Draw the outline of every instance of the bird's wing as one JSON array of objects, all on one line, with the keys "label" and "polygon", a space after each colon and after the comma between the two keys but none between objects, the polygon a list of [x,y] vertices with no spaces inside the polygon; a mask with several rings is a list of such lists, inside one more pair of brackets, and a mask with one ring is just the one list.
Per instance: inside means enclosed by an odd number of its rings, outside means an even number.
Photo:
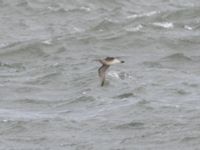
[{"label": "bird's wing", "polygon": [[98,70],[99,77],[101,78],[101,86],[103,86],[105,81],[106,70],[109,68],[109,65],[102,65]]}]

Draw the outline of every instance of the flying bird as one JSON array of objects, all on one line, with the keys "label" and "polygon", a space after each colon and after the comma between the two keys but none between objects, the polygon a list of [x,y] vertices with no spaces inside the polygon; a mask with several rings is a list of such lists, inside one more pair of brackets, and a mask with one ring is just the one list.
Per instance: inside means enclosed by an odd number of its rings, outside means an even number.
[{"label": "flying bird", "polygon": [[111,66],[110,65],[121,63],[124,63],[124,61],[122,61],[114,57],[108,57],[104,59],[98,59],[98,61],[103,65],[98,69],[98,73],[101,80],[101,86],[103,86],[105,82],[105,78],[107,69]]}]

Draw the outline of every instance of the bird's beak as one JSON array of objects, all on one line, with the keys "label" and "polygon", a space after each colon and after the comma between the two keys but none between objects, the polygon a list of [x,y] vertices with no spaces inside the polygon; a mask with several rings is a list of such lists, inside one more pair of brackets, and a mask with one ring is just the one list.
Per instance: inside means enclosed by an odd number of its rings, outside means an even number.
[{"label": "bird's beak", "polygon": [[125,61],[121,61],[121,63],[125,63]]}]

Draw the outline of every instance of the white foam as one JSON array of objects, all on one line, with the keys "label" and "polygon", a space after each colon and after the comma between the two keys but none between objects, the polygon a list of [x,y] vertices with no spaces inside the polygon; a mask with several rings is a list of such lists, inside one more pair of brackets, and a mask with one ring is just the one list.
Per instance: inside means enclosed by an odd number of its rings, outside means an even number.
[{"label": "white foam", "polygon": [[84,91],[83,90],[82,94],[85,95],[88,93]]},{"label": "white foam", "polygon": [[0,43],[0,48],[6,47],[8,45],[4,43]]},{"label": "white foam", "polygon": [[5,119],[1,121],[5,123],[9,121]]},{"label": "white foam", "polygon": [[48,6],[50,7],[46,7],[50,10],[53,11],[58,11],[59,9],[59,8]]},{"label": "white foam", "polygon": [[41,43],[43,43],[47,45],[51,45],[52,43],[52,41],[50,40],[45,40]]},{"label": "white foam", "polygon": [[128,19],[133,19],[142,17],[147,16],[147,17],[152,16],[158,13],[157,11],[152,11],[150,12],[138,14],[134,14],[126,17]]},{"label": "white foam", "polygon": [[89,11],[87,12],[91,11],[91,8],[82,6],[82,7],[79,8],[83,10],[85,11]]},{"label": "white foam", "polygon": [[193,28],[187,25],[185,25],[184,28],[188,30],[193,30]]},{"label": "white foam", "polygon": [[133,74],[125,73],[125,78],[129,79],[133,79],[135,78],[131,75]]},{"label": "white foam", "polygon": [[117,72],[110,71],[109,73],[108,71],[108,76],[114,77],[115,78],[120,79],[120,78]]},{"label": "white foam", "polygon": [[174,26],[175,25],[171,22],[156,22],[152,24],[159,27],[170,29],[168,28],[173,28]]}]

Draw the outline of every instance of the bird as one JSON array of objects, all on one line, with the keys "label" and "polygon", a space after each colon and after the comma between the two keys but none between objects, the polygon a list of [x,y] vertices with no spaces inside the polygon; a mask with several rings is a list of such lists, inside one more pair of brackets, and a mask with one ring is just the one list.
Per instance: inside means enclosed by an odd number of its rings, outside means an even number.
[{"label": "bird", "polygon": [[98,70],[98,74],[101,80],[101,86],[104,86],[105,81],[106,77],[106,73],[107,69],[111,66],[110,65],[121,63],[122,63],[126,62],[118,59],[119,58],[113,57],[107,57],[104,59],[98,59],[98,60],[102,65]]}]

